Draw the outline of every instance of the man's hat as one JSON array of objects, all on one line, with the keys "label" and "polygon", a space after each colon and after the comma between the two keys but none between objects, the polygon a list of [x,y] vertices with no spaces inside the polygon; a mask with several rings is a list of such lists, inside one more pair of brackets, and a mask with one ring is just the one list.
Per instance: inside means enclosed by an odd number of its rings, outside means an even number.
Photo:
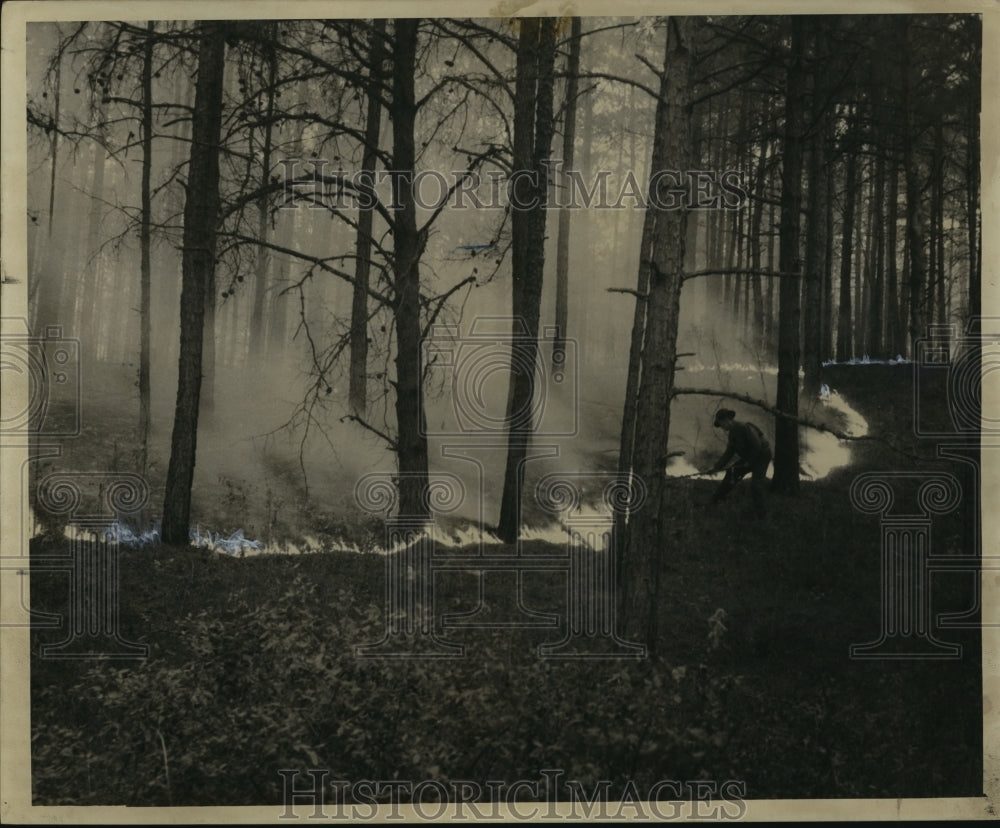
[{"label": "man's hat", "polygon": [[713,426],[718,427],[722,421],[735,418],[735,413],[733,410],[725,409],[721,409],[716,412]]}]

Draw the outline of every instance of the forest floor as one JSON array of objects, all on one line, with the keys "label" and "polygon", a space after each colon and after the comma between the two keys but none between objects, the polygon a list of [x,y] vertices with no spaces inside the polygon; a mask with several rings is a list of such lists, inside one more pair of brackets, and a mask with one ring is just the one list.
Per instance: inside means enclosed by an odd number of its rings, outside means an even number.
[{"label": "forest floor", "polygon": [[[939,638],[962,645],[962,658],[947,660],[862,660],[849,658],[849,646],[877,639],[881,617],[879,521],[854,510],[847,491],[859,470],[943,467],[909,457],[934,453],[912,434],[912,369],[907,366],[828,367],[823,377],[901,454],[877,442],[857,442],[855,465],[803,486],[797,498],[770,495],[766,521],[744,521],[749,495],[745,484],[716,509],[705,508],[715,482],[684,480],[671,483],[670,548],[664,550],[656,658],[629,660],[539,659],[537,645],[560,640],[566,624],[566,574],[556,572],[524,574],[524,605],[558,615],[560,627],[507,629],[437,628],[442,638],[466,647],[462,659],[356,659],[354,648],[383,637],[386,558],[380,554],[337,552],[233,558],[200,549],[156,545],[124,550],[120,560],[120,628],[123,639],[148,645],[149,657],[140,661],[53,660],[39,657],[39,647],[65,638],[64,628],[32,630],[33,789],[37,804],[266,805],[280,805],[283,768],[325,768],[335,779],[473,780],[541,780],[541,770],[557,768],[589,790],[608,779],[613,800],[631,778],[641,793],[660,780],[733,780],[745,783],[745,798],[978,796],[982,791],[982,712],[980,634],[975,629],[935,629]],[[476,607],[478,579],[471,572],[454,572],[435,580],[435,619]],[[958,571],[933,576],[933,614],[965,610],[973,604],[972,574]],[[65,573],[32,570],[31,600],[35,610],[64,614],[67,602]],[[967,549],[967,510],[934,523],[935,552]],[[494,608],[510,598],[511,581],[490,577],[483,600]],[[63,554],[66,541],[48,535],[32,540],[32,556]],[[525,553],[556,553],[558,545],[531,540]],[[921,416],[946,417],[944,395],[937,393],[938,408]]]}]

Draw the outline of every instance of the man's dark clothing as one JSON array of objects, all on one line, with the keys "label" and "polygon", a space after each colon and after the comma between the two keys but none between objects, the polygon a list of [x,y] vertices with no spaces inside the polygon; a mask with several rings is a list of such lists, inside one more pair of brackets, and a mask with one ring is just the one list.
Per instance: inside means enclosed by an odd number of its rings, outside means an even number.
[{"label": "man's dark clothing", "polygon": [[716,465],[715,470],[721,469],[736,455],[740,460],[729,469],[722,483],[713,497],[712,502],[717,502],[726,497],[731,489],[748,473],[752,473],[752,492],[755,510],[758,516],[764,516],[764,496],[763,491],[768,467],[772,459],[771,447],[759,428],[751,423],[734,422],[729,431],[727,449]]}]

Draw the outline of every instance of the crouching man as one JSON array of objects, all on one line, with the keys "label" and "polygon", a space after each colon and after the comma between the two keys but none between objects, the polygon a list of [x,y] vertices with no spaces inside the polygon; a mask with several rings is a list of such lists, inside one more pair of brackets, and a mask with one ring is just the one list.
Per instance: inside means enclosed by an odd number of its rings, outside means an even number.
[{"label": "crouching man", "polygon": [[712,498],[712,504],[723,500],[736,484],[747,474],[752,474],[752,491],[754,510],[757,519],[765,516],[764,490],[767,470],[772,460],[772,454],[770,446],[760,429],[752,423],[736,422],[734,410],[720,409],[716,414],[713,425],[728,432],[728,444],[725,452],[709,473],[715,473],[725,468],[735,456],[738,461],[728,468],[724,479]]}]

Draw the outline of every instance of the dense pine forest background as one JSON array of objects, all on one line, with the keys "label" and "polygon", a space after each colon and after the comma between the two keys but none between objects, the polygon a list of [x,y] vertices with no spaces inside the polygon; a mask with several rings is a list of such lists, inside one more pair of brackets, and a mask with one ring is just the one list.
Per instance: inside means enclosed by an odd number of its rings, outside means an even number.
[{"label": "dense pine forest background", "polygon": [[[118,521],[148,541],[122,553],[122,634],[152,647],[141,666],[36,660],[33,666],[34,790],[39,802],[103,804],[265,804],[281,799],[280,767],[333,767],[346,778],[518,778],[555,762],[586,782],[702,778],[746,780],[749,797],[975,796],[981,789],[981,674],[975,628],[947,632],[964,647],[959,661],[851,661],[847,652],[880,624],[878,521],[860,519],[847,492],[861,470],[947,471],[978,492],[970,464],[940,458],[916,425],[956,429],[955,400],[934,367],[978,375],[979,346],[966,327],[981,314],[980,148],[981,18],[962,14],[849,16],[72,22],[28,24],[28,279],[31,328],[79,340],[81,403],[55,401],[49,423],[80,417],[81,433],[53,457],[41,435],[32,473],[33,554],[52,554],[65,544],[65,517],[47,513],[33,486],[54,471],[139,472],[150,499]],[[560,664],[536,660],[534,631],[451,631],[479,649],[455,668],[355,660],[352,648],[379,635],[387,534],[394,520],[438,520],[440,545],[461,549],[473,536],[508,555],[560,547],[564,528],[534,502],[535,484],[548,472],[613,476],[647,507],[611,513],[604,555],[615,556],[620,633],[648,648],[643,661]],[[761,426],[775,450],[767,521],[749,522],[742,491],[717,510],[705,509],[714,484],[700,476],[726,447],[711,419],[722,404]],[[969,497],[933,530],[942,555],[977,550],[977,500]],[[957,569],[935,585],[935,611],[978,613],[976,580]],[[452,612],[503,600],[456,572],[436,586]],[[567,613],[564,583],[555,575],[515,587],[537,609]],[[380,471],[392,482],[391,510],[373,515],[356,500],[358,481]],[[464,505],[446,520],[435,514],[433,480],[447,472],[463,480]],[[56,613],[66,609],[57,575],[33,573],[32,605]],[[399,694],[426,699],[426,719],[406,718]],[[460,363],[486,341],[494,350],[468,377]],[[479,450],[480,478],[446,444]],[[194,550],[205,534],[254,542]],[[648,202],[664,170],[672,207]],[[560,197],[576,192],[597,202],[560,208]],[[462,424],[477,405],[479,432]],[[929,339],[936,365],[923,369]]]}]

